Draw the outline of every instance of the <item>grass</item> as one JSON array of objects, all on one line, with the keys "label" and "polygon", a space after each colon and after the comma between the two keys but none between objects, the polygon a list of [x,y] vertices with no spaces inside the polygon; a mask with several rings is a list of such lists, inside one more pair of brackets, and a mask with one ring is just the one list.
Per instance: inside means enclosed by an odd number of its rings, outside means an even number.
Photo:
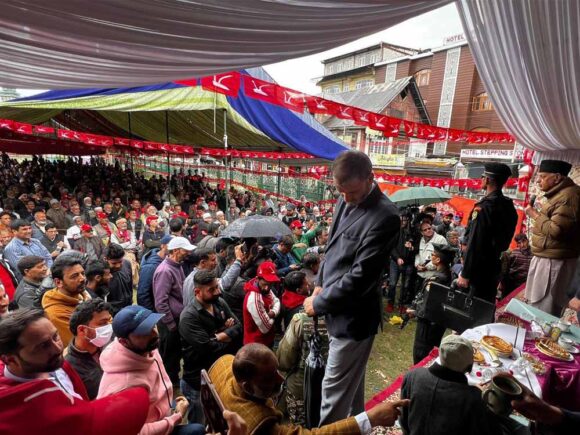
[{"label": "grass", "polygon": [[383,327],[383,331],[376,336],[371,354],[368,362],[365,381],[365,401],[370,399],[379,392],[383,390],[399,376],[404,373],[413,365],[412,350],[416,325],[415,321],[410,321],[402,331],[397,324],[397,326],[390,325],[385,315],[385,322]]}]

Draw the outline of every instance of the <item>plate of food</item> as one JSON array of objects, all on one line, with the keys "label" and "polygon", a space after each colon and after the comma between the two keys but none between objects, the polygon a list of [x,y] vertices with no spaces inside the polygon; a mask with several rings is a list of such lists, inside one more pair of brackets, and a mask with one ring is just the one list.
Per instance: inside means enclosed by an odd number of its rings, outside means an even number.
[{"label": "plate of food", "polygon": [[567,339],[563,337],[560,337],[558,344],[568,352],[572,354],[580,354],[580,351],[576,345],[572,340]]},{"label": "plate of food", "polygon": [[557,343],[553,341],[548,338],[543,338],[536,341],[535,345],[538,350],[542,353],[553,358],[564,361],[573,361],[574,359],[571,353],[567,351],[561,346]]},{"label": "plate of food", "polygon": [[485,348],[489,348],[496,352],[499,357],[508,358],[512,355],[513,345],[504,340],[497,336],[493,336],[487,335],[482,337],[481,342]]}]

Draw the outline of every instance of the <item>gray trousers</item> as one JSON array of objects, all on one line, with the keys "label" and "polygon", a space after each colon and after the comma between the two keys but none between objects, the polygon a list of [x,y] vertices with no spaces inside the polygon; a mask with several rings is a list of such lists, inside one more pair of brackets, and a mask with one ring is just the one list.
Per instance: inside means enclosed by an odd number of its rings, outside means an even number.
[{"label": "gray trousers", "polygon": [[366,366],[374,340],[374,335],[361,341],[356,341],[352,339],[330,337],[328,359],[322,386],[322,398],[320,422],[320,426],[332,423],[364,411],[364,386]]}]

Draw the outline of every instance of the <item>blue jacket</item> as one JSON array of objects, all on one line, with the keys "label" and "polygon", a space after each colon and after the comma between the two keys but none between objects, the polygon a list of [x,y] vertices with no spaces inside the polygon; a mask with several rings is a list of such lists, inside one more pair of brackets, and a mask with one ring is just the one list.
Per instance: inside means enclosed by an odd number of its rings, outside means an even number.
[{"label": "blue jacket", "polygon": [[141,262],[141,268],[139,276],[139,281],[137,289],[137,304],[153,311],[155,311],[155,307],[152,286],[153,288],[153,276],[156,269],[163,260],[158,254],[159,249],[153,249],[144,256]]},{"label": "blue jacket", "polygon": [[280,251],[277,244],[272,250],[276,257],[274,261],[277,269],[278,276],[283,277],[288,274],[291,270],[290,266],[293,264],[296,264],[296,260],[290,253],[284,254]]}]

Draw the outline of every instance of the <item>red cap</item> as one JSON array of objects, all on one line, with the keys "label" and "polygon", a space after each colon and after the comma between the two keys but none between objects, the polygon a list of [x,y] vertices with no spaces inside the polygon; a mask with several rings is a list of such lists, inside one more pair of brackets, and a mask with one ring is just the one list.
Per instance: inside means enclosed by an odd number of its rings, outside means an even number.
[{"label": "red cap", "polygon": [[293,220],[290,225],[290,229],[302,228],[302,222],[301,224],[300,220]]},{"label": "red cap", "polygon": [[92,229],[91,225],[87,224],[83,224],[80,229],[82,233],[83,232],[92,232],[93,229]]},{"label": "red cap", "polygon": [[157,220],[160,218],[157,216],[148,216],[146,219],[146,224],[149,225],[153,220]]},{"label": "red cap", "polygon": [[261,278],[269,282],[280,282],[280,278],[277,275],[277,269],[274,263],[270,261],[264,261],[258,268],[257,273],[257,277]]},{"label": "red cap", "polygon": [[108,217],[106,213],[102,212],[98,212],[96,215],[98,219],[107,219]]}]

